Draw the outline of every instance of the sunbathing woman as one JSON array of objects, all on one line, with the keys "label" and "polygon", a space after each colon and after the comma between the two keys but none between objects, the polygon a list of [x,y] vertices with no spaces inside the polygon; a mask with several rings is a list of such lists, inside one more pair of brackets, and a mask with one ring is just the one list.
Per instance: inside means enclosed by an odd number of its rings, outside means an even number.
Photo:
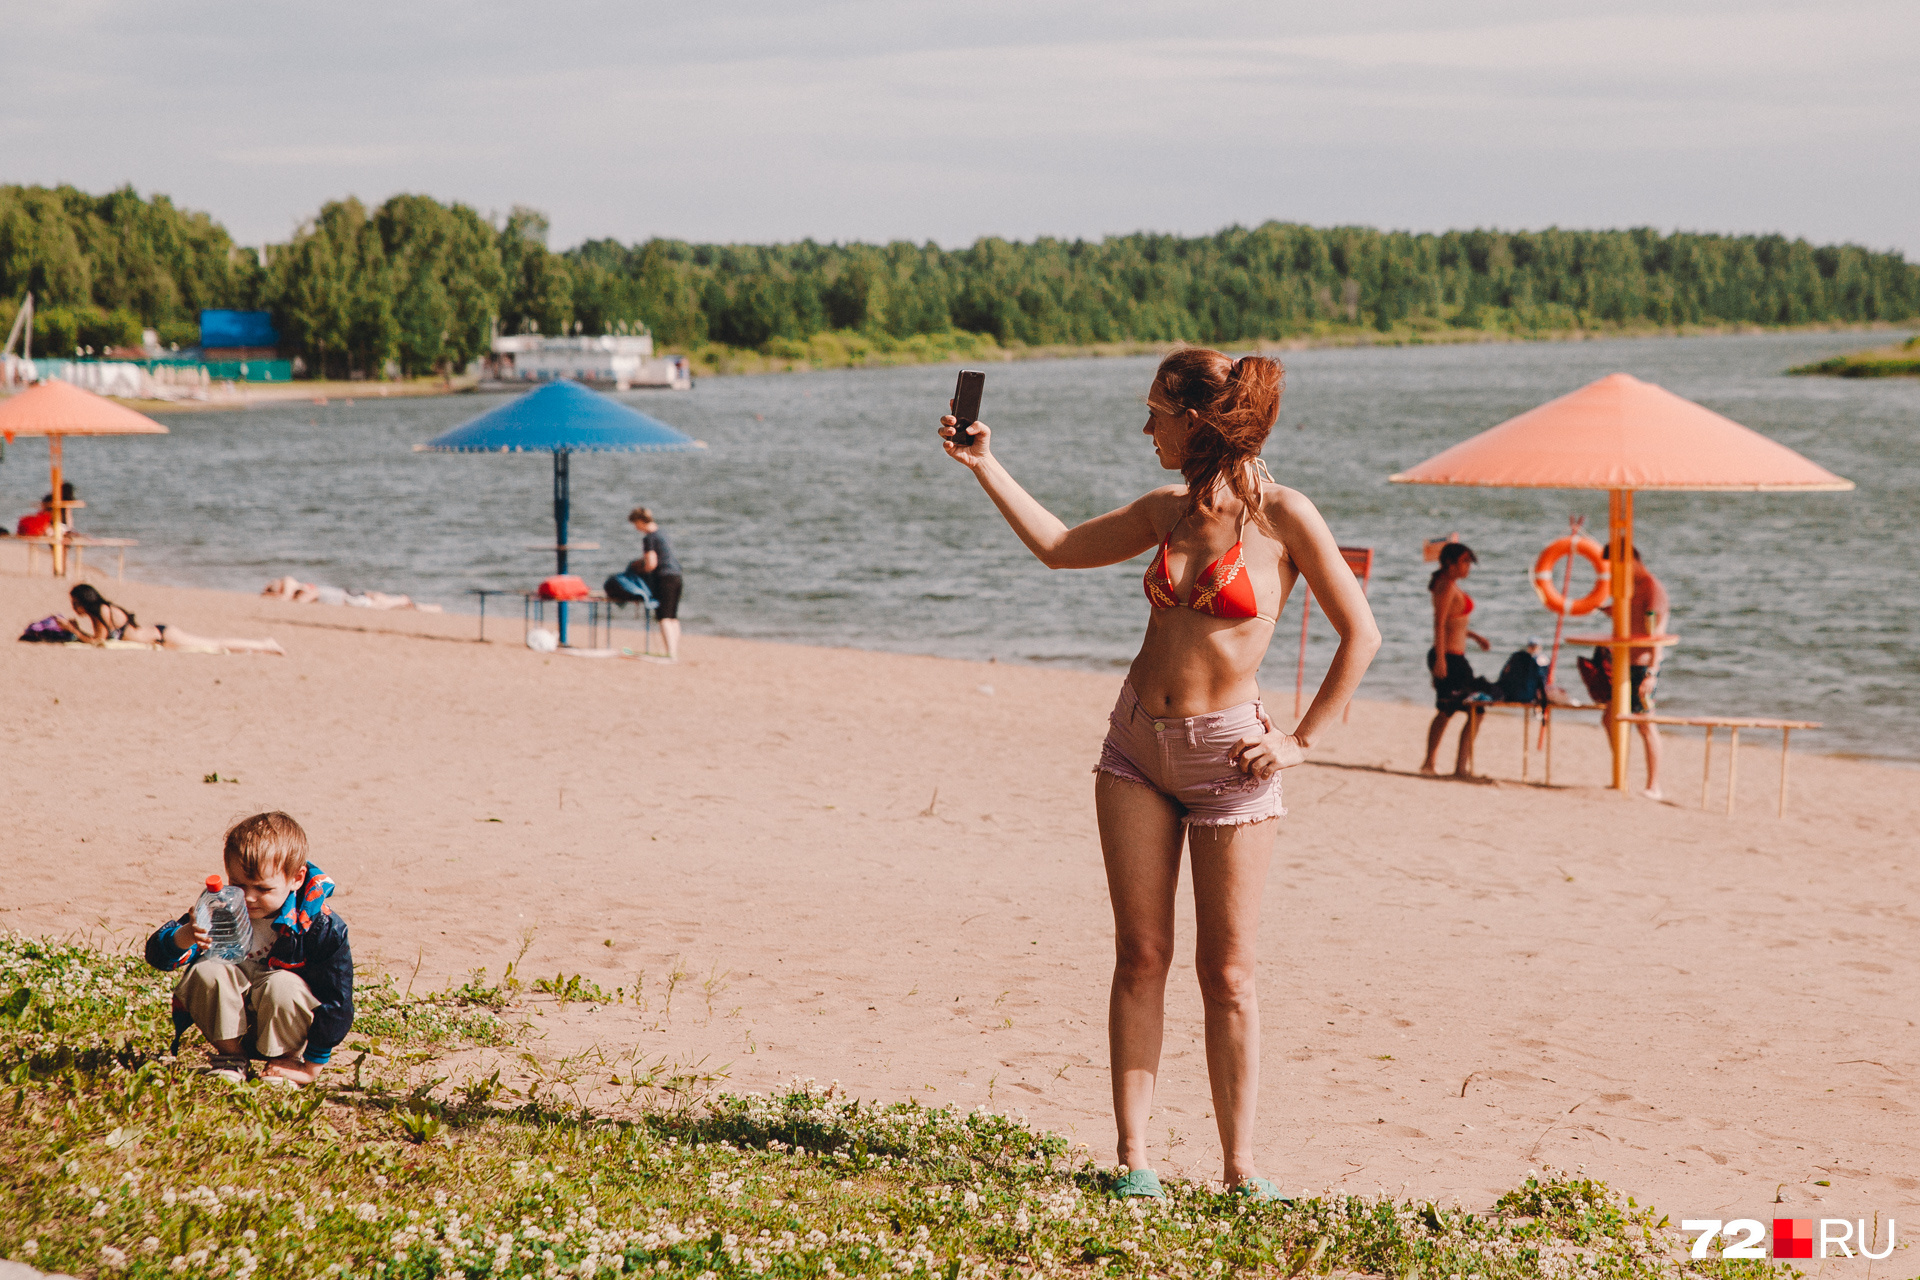
[{"label": "sunbathing woman", "polygon": [[315,603],[387,610],[406,609],[432,613],[442,612],[442,606],[418,603],[405,594],[392,594],[375,591],[351,592],[342,588],[306,583],[289,575],[268,582],[261,595],[297,603]]},{"label": "sunbathing woman", "polygon": [[131,612],[106,600],[91,584],[81,583],[70,590],[70,600],[77,613],[70,628],[81,641],[102,647],[108,640],[150,644],[154,647],[186,651],[229,653],[257,652],[285,656],[285,650],[274,640],[212,639],[193,635],[170,625],[141,626]]},{"label": "sunbathing woman", "polygon": [[[1148,1154],[1148,1122],[1162,1047],[1165,985],[1174,947],[1174,917],[1183,842],[1190,851],[1198,929],[1196,964],[1204,1005],[1206,1051],[1227,1186],[1266,1198],[1276,1192],[1257,1172],[1253,1143],[1259,1060],[1259,1019],[1254,979],[1260,906],[1281,807],[1279,771],[1302,762],[1315,737],[1339,716],[1380,643],[1371,612],[1323,519],[1307,497],[1272,481],[1258,455],[1277,417],[1284,373],[1272,360],[1187,348],[1163,360],[1147,398],[1149,435],[1162,467],[1182,473],[1187,484],[1159,487],[1124,507],[1070,528],[1027,493],[990,452],[991,428],[976,422],[970,444],[957,448],[952,416],[939,429],[949,455],[968,467],[1029,550],[1052,569],[1112,565],[1155,550],[1143,587],[1151,605],[1144,641],[1120,692],[1096,771],[1096,811],[1116,926],[1116,961],[1110,1000],[1109,1031],[1121,1195],[1158,1197],[1161,1191]],[[1300,576],[1304,576],[1342,640],[1311,706],[1292,733],[1278,732],[1262,708],[1256,677],[1278,613]]]}]

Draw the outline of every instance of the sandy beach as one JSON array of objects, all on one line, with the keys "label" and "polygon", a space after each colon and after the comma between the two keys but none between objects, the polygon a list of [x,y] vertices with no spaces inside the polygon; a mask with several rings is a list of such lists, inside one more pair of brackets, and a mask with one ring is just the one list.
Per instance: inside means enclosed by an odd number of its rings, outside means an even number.
[{"label": "sandy beach", "polygon": [[[219,834],[238,816],[283,807],[307,826],[317,861],[337,879],[361,963],[435,985],[511,962],[531,930],[523,974],[577,974],[646,1001],[560,1007],[536,997],[539,1053],[555,1060],[597,1046],[725,1069],[729,1088],[764,1089],[796,1076],[836,1081],[861,1096],[1014,1109],[1107,1157],[1111,1144],[1104,1024],[1112,929],[1091,813],[1092,767],[1118,676],[688,636],[680,666],[537,655],[521,646],[519,620],[489,620],[489,644],[474,643],[475,619],[293,605],[230,594],[101,581],[104,592],[151,622],[283,642],[287,659],[5,645],[0,927],[136,944],[217,866]],[[1553,790],[1519,782],[1519,724],[1497,717],[1481,738],[1482,786],[1416,777],[1426,709],[1367,701],[1293,773],[1264,917],[1262,1161],[1282,1187],[1380,1189],[1483,1207],[1534,1167],[1578,1167],[1681,1217],[1920,1217],[1920,852],[1920,772],[1796,751],[1791,810],[1776,818],[1777,739],[1742,746],[1739,812],[1699,811],[1700,735],[1671,736],[1667,805],[1604,793],[1603,743],[1588,719],[1559,726]],[[1163,1171],[1217,1175],[1191,959],[1176,965],[1156,1130]],[[64,583],[25,576],[21,549],[0,546],[0,619],[13,629],[65,606]]]}]

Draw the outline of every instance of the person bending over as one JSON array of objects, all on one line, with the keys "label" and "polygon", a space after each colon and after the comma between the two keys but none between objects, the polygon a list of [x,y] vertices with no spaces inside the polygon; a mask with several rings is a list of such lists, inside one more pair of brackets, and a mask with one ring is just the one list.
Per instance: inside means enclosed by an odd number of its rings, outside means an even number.
[{"label": "person bending over", "polygon": [[82,583],[70,589],[70,601],[78,616],[70,620],[70,630],[83,642],[100,646],[111,640],[150,644],[155,647],[187,651],[233,653],[257,652],[285,656],[285,650],[274,640],[217,639],[198,636],[164,623],[146,627],[138,624],[134,614],[106,599],[90,584]]},{"label": "person bending over", "polygon": [[1444,732],[1454,713],[1466,714],[1459,738],[1454,777],[1473,777],[1475,743],[1483,712],[1473,705],[1481,686],[1466,656],[1466,642],[1475,641],[1483,652],[1491,648],[1489,640],[1470,629],[1469,619],[1475,604],[1462,586],[1478,557],[1464,543],[1447,543],[1440,552],[1440,566],[1430,579],[1434,641],[1426,656],[1435,691],[1436,714],[1429,728],[1426,756],[1419,772],[1437,776],[1436,759]]},{"label": "person bending over", "polygon": [[629,521],[643,536],[643,555],[629,565],[629,572],[641,575],[655,599],[668,661],[677,661],[680,632],[678,609],[683,586],[681,570],[668,541],[649,508],[642,506],[630,511]]},{"label": "person bending over", "polygon": [[[1183,843],[1191,859],[1197,925],[1196,966],[1204,1005],[1207,1060],[1227,1186],[1266,1198],[1276,1192],[1259,1174],[1253,1146],[1261,1031],[1255,982],[1260,904],[1282,805],[1279,771],[1301,763],[1315,738],[1340,715],[1381,641],[1368,605],[1321,515],[1307,496],[1274,482],[1258,456],[1278,415],[1284,372],[1274,360],[1187,348],[1164,359],[1150,387],[1144,429],[1163,468],[1181,473],[1186,483],[1158,487],[1125,506],[1070,528],[1018,485],[991,451],[992,428],[974,422],[970,443],[958,445],[951,415],[939,429],[947,454],[969,468],[1024,544],[1049,568],[1095,568],[1154,552],[1143,582],[1150,609],[1144,639],[1117,699],[1095,773],[1095,807],[1117,931],[1109,1029],[1121,1196],[1161,1195],[1148,1150],[1148,1125],[1162,1050],[1165,985],[1174,950],[1174,919]],[[1303,575],[1340,635],[1340,645],[1309,709],[1291,734],[1276,729],[1260,701],[1257,674],[1284,601]]]},{"label": "person bending over", "polygon": [[[1633,552],[1633,575],[1629,607],[1632,624],[1630,635],[1665,635],[1670,620],[1671,604],[1667,589],[1645,565],[1636,546]],[[1665,648],[1648,646],[1629,651],[1630,713],[1642,715],[1651,709]],[[1662,743],[1658,725],[1635,721],[1645,749],[1647,785],[1641,796],[1658,801],[1664,798],[1658,782]],[[1611,743],[1615,724],[1610,693],[1603,701],[1602,722]],[[1596,652],[1596,659],[1611,655],[1604,647]],[[1603,559],[1610,559],[1610,546],[1602,549]],[[1612,614],[1611,598],[1602,610]]]},{"label": "person bending over", "polygon": [[160,971],[185,970],[173,993],[174,1049],[188,1026],[198,1027],[213,1051],[212,1068],[240,1080],[251,1056],[265,1060],[261,1075],[303,1086],[315,1080],[353,1024],[353,964],[347,923],[327,902],[336,886],[310,859],[306,833],[290,815],[277,811],[247,817],[226,832],[223,851],[226,881],[244,891],[252,935],[244,958],[236,962],[209,957],[210,935],[195,922],[193,910],[159,927],[146,942],[145,959]]}]

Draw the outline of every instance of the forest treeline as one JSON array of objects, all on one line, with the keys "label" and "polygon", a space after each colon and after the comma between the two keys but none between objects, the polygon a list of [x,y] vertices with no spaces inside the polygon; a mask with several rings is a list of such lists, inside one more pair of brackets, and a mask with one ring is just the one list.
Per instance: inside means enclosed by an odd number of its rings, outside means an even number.
[{"label": "forest treeline", "polygon": [[200,308],[265,309],[273,314],[285,348],[317,375],[377,374],[394,362],[409,374],[462,366],[485,351],[491,332],[652,332],[663,347],[685,350],[711,344],[773,352],[831,330],[898,342],[928,335],[981,334],[1005,346],[1182,341],[1225,344],[1368,329],[1388,334],[1465,328],[1531,334],[1587,329],[1901,321],[1920,315],[1920,268],[1896,253],[1768,236],[1612,231],[1410,233],[1272,223],[1193,237],[1139,233],[1093,241],[981,239],[963,250],[905,243],[734,245],[596,240],[562,252],[550,249],[545,216],[520,206],[502,218],[412,194],[370,208],[353,198],[328,203],[285,244],[239,247],[212,217],[124,189],[96,196],[68,187],[0,186],[0,325],[27,289],[37,297],[35,350],[52,355],[137,342],[140,327],[157,328],[163,342],[192,345]]}]

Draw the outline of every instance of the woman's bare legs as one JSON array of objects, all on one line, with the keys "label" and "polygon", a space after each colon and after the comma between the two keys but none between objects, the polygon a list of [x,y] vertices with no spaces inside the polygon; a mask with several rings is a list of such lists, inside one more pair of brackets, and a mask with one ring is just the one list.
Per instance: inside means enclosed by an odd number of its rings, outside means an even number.
[{"label": "woman's bare legs", "polygon": [[1454,712],[1438,711],[1429,727],[1426,757],[1420,768],[1420,773],[1428,775],[1437,775],[1436,759],[1442,738]]},{"label": "woman's bare legs", "polygon": [[667,656],[671,659],[677,661],[680,635],[680,620],[676,619],[660,619],[659,624],[667,652]]},{"label": "woman's bare legs", "polygon": [[[1458,778],[1472,777],[1474,768],[1474,748],[1483,713],[1469,706],[1463,711],[1465,721],[1460,733],[1454,776]],[[1436,714],[1429,727],[1426,757],[1419,770],[1424,775],[1437,776],[1436,759],[1444,733],[1454,712],[1441,711]]]},{"label": "woman's bare legs", "polygon": [[1109,1008],[1110,1056],[1119,1163],[1131,1169],[1150,1168],[1147,1127],[1162,1046],[1165,988],[1174,942],[1174,905],[1184,831],[1174,802],[1144,786],[1103,772],[1096,775],[1096,809],[1116,927],[1116,959]]},{"label": "woman's bare legs", "polygon": [[[1096,805],[1116,925],[1116,962],[1110,1004],[1110,1047],[1119,1162],[1130,1168],[1151,1168],[1147,1129],[1163,1040],[1165,984],[1174,945],[1174,915],[1183,833],[1177,806],[1149,788],[1103,773],[1096,779]],[[1259,912],[1276,826],[1270,821],[1241,827],[1192,827],[1198,943],[1196,961],[1206,1014],[1207,1055],[1228,1185],[1253,1176],[1253,1126],[1258,1088],[1259,1023],[1253,976]]]},{"label": "woman's bare legs", "polygon": [[1458,778],[1469,778],[1474,776],[1474,749],[1484,712],[1478,708],[1469,706],[1465,711],[1466,720],[1460,734],[1454,774]]},{"label": "woman's bare legs", "polygon": [[1196,968],[1205,1010],[1207,1059],[1214,1107],[1223,1153],[1223,1179],[1229,1189],[1258,1174],[1253,1148],[1259,1081],[1260,1025],[1255,976],[1259,924],[1265,882],[1278,827],[1277,819],[1235,826],[1190,826],[1187,833],[1193,872],[1197,925]]},{"label": "woman's bare legs", "polygon": [[265,653],[285,657],[285,650],[274,640],[218,639],[201,637],[169,625],[160,641],[162,647],[176,649],[214,649],[229,653]]}]

